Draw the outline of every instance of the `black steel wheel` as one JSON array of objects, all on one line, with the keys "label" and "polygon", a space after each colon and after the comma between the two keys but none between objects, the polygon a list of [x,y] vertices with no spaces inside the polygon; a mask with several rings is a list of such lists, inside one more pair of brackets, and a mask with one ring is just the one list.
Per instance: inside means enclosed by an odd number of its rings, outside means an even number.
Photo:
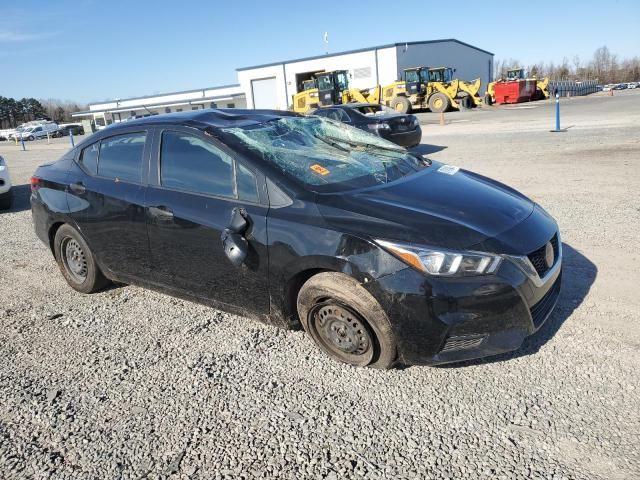
[{"label": "black steel wheel", "polygon": [[77,241],[73,238],[69,237],[65,237],[62,242],[61,249],[63,253],[63,263],[68,274],[73,277],[76,282],[81,283],[85,281],[87,277],[87,262],[86,255]]},{"label": "black steel wheel", "polygon": [[322,348],[332,356],[352,365],[365,366],[369,364],[373,358],[374,350],[374,339],[366,322],[354,311],[331,300],[330,300],[316,305],[311,310],[308,324],[312,335],[320,344]]},{"label": "black steel wheel", "polygon": [[332,358],[351,365],[387,369],[395,364],[397,357],[396,345],[389,320],[381,305],[358,281],[347,275],[335,272],[324,272],[312,276],[300,289],[297,303],[298,315],[305,330],[319,347]]},{"label": "black steel wheel", "polygon": [[109,284],[109,280],[103,275],[95,261],[94,257],[86,242],[79,232],[69,225],[65,224],[60,227],[57,231],[54,240],[54,255],[59,266],[61,272],[68,284],[77,291],[84,293],[93,293],[103,288]]}]

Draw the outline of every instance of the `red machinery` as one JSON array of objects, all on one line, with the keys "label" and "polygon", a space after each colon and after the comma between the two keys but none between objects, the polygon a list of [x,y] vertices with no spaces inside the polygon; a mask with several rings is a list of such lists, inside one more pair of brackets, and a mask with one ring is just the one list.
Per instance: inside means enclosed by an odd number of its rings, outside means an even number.
[{"label": "red machinery", "polygon": [[533,99],[535,96],[537,88],[537,83],[535,79],[519,79],[517,80],[500,81],[495,83],[495,103],[499,104],[516,103],[527,102]]}]

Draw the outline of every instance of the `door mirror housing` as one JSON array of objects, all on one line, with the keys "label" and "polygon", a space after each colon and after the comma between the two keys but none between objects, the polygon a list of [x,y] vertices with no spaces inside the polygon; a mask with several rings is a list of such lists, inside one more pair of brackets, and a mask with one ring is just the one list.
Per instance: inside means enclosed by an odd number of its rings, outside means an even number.
[{"label": "door mirror housing", "polygon": [[233,209],[230,222],[227,228],[227,230],[233,233],[243,234],[247,230],[249,226],[244,209],[237,207]]},{"label": "door mirror housing", "polygon": [[233,233],[226,228],[222,235],[223,248],[226,256],[235,267],[240,267],[246,259],[248,252],[248,242],[241,234]]}]

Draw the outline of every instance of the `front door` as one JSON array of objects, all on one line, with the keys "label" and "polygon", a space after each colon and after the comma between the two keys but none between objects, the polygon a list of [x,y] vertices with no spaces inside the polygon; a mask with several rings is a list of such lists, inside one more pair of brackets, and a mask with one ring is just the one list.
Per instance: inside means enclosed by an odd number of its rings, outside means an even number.
[{"label": "front door", "polygon": [[[177,127],[160,132],[152,161],[155,171],[147,195],[147,220],[152,262],[152,277],[154,282],[202,298],[237,306],[259,313],[269,313],[269,299],[267,285],[267,255],[266,218],[268,210],[266,197],[258,185],[260,176],[235,159],[226,148],[198,131]],[[230,222],[234,208],[241,208],[251,225],[245,236],[249,244],[249,253],[245,262],[239,267],[233,266],[224,253],[221,235]]]}]

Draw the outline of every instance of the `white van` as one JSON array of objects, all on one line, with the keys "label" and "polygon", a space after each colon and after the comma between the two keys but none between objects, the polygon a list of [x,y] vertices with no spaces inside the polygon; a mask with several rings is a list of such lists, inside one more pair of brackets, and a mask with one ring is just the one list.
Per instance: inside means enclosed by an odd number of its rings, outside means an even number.
[{"label": "white van", "polygon": [[34,140],[42,138],[52,137],[56,137],[61,136],[59,128],[56,123],[51,122],[49,123],[43,123],[38,125],[34,125],[30,126],[15,134],[18,139],[30,140]]}]

